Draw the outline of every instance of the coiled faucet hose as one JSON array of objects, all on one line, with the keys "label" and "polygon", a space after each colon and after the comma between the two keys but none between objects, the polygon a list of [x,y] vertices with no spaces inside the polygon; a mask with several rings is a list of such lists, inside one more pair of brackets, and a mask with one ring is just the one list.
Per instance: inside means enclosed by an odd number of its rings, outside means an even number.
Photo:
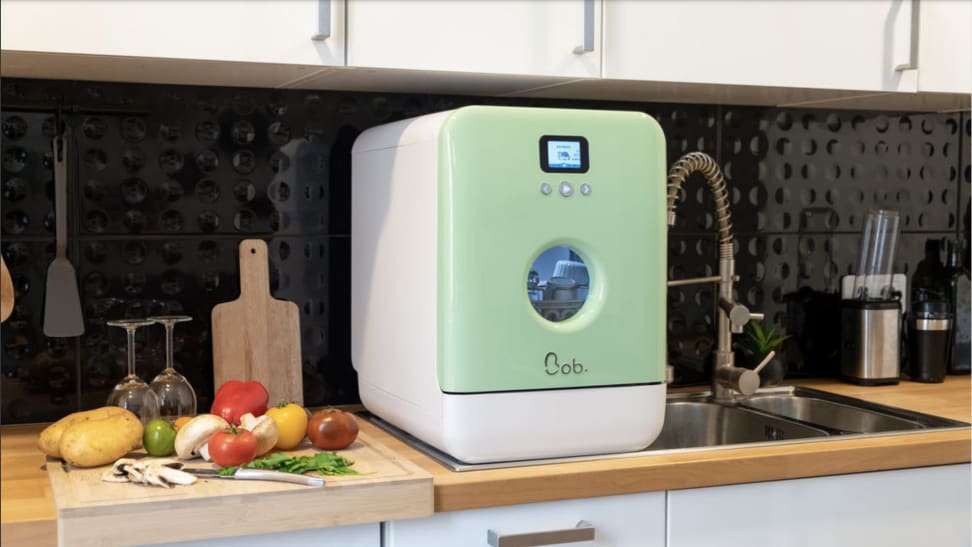
[{"label": "coiled faucet hose", "polygon": [[705,178],[707,182],[715,202],[715,215],[718,226],[720,248],[731,245],[733,239],[729,197],[727,187],[720,167],[712,157],[702,152],[691,152],[678,159],[669,170],[667,181],[667,205],[669,213],[670,222],[674,222],[674,214],[680,189],[688,177],[695,172],[701,172]]}]

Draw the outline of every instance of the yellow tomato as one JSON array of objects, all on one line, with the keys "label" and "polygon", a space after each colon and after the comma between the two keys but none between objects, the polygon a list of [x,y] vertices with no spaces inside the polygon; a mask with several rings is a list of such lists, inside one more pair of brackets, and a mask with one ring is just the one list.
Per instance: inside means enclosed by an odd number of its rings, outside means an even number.
[{"label": "yellow tomato", "polygon": [[307,414],[304,408],[294,403],[280,403],[280,405],[267,410],[266,415],[270,416],[276,424],[278,432],[278,440],[274,448],[282,450],[294,449],[304,439],[308,422]]}]

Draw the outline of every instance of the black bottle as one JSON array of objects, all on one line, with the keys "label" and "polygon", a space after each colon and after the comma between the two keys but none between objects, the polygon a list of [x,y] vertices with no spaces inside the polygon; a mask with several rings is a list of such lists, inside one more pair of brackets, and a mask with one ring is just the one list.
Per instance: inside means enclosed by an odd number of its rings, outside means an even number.
[{"label": "black bottle", "polygon": [[947,280],[945,289],[947,300],[951,308],[953,316],[952,326],[950,334],[950,356],[948,362],[948,374],[968,374],[972,368],[972,359],[970,343],[972,336],[970,329],[970,275],[967,265],[962,259],[963,242],[952,240],[947,241],[948,256],[946,268]]},{"label": "black bottle", "polygon": [[941,239],[927,239],[925,245],[925,256],[918,264],[912,276],[911,291],[911,300],[913,304],[924,301],[942,299],[946,298],[946,288],[948,276],[940,257],[941,247]]}]

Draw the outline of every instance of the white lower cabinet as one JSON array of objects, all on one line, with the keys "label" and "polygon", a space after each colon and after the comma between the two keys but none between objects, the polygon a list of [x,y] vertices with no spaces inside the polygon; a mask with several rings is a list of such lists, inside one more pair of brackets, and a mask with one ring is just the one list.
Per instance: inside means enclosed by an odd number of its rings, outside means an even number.
[{"label": "white lower cabinet", "polygon": [[163,544],[163,547],[263,547],[268,546],[283,547],[381,547],[379,523],[302,530],[258,535],[209,539],[205,540]]},{"label": "white lower cabinet", "polygon": [[968,547],[970,543],[970,515],[972,511],[970,500],[970,466],[966,464],[706,488],[668,492],[668,547],[711,546],[729,547],[798,546],[856,547],[870,545],[885,547],[910,547],[922,545],[940,547]]},{"label": "white lower cabinet", "polygon": [[[490,530],[500,535],[527,534],[574,529],[581,520],[594,529],[595,540],[564,544],[572,546],[625,547],[662,547],[665,543],[665,492],[647,493],[549,502],[483,509],[438,513],[429,518],[383,523],[384,547],[476,547],[489,545],[487,538]],[[530,543],[525,541],[517,545],[547,545],[552,543]]]}]

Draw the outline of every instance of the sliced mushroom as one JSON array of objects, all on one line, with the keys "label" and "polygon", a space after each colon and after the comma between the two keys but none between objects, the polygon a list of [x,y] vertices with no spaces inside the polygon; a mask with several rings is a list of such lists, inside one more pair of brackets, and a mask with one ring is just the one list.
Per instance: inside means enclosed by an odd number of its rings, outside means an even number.
[{"label": "sliced mushroom", "polygon": [[143,471],[135,466],[136,465],[126,466],[125,468],[130,481],[138,483],[144,483],[146,480]]},{"label": "sliced mushroom", "polygon": [[158,473],[156,468],[147,468],[144,473],[144,479],[147,484],[160,486],[166,488],[171,488],[171,485],[165,481],[163,477]]},{"label": "sliced mushroom", "polygon": [[126,466],[134,465],[137,460],[130,458],[119,458],[113,465],[111,470],[112,474],[117,475],[126,475],[127,473],[125,469]]},{"label": "sliced mushroom", "polygon": [[179,470],[184,468],[185,464],[179,460],[168,458],[163,459],[155,459],[151,461],[148,465],[155,467],[164,467]]},{"label": "sliced mushroom", "polygon": [[126,474],[116,474],[110,470],[104,473],[101,477],[101,481],[108,482],[120,483],[129,482],[128,478]]},{"label": "sliced mushroom", "polygon": [[194,475],[181,471],[183,464],[177,460],[167,459],[151,460],[147,459],[139,460],[128,458],[122,458],[114,463],[111,469],[102,474],[101,480],[107,482],[131,482],[170,488],[174,485],[188,485],[194,483],[197,479]]},{"label": "sliced mushroom", "polygon": [[197,477],[189,473],[185,472],[166,466],[160,466],[156,471],[164,480],[171,484],[182,485],[187,485],[192,484],[197,481]]}]

